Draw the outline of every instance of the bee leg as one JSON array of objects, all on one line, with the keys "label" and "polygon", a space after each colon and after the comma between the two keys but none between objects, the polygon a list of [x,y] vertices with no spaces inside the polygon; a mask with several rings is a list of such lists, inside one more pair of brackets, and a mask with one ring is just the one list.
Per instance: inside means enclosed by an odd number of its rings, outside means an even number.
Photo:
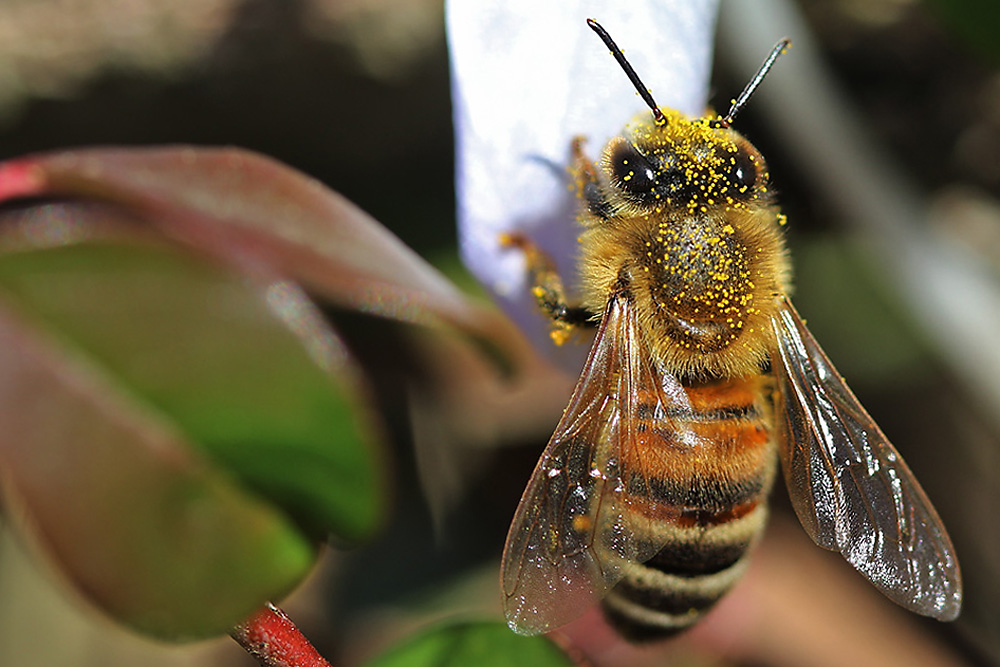
[{"label": "bee leg", "polygon": [[540,308],[553,322],[553,329],[550,334],[556,345],[561,345],[567,341],[576,328],[590,324],[591,314],[584,306],[570,304],[566,297],[563,281],[557,270],[551,257],[524,235],[519,233],[505,233],[500,236],[500,246],[507,248],[517,248],[524,253],[532,284],[532,292]]},{"label": "bee leg", "polygon": [[570,172],[573,178],[573,186],[579,197],[584,200],[590,213],[605,221],[614,215],[613,209],[600,183],[595,165],[586,154],[583,149],[585,138],[577,135],[573,140],[571,145],[572,161]]}]

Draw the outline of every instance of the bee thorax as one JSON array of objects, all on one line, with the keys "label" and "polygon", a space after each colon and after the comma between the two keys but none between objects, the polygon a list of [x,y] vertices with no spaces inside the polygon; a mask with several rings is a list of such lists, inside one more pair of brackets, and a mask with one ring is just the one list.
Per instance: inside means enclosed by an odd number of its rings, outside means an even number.
[{"label": "bee thorax", "polygon": [[642,258],[641,278],[647,287],[653,310],[652,314],[663,322],[665,332],[678,343],[693,351],[707,353],[725,348],[739,337],[747,322],[760,312],[755,301],[756,286],[751,254],[730,224],[715,224],[707,219],[662,221],[656,228],[651,238],[645,242],[646,250]]}]

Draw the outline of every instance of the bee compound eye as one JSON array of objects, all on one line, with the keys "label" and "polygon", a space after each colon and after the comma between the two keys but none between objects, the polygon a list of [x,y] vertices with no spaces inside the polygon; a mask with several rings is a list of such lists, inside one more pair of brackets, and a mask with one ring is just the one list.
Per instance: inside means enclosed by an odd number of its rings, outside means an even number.
[{"label": "bee compound eye", "polygon": [[648,161],[632,144],[624,140],[615,144],[612,148],[609,155],[609,167],[615,185],[626,193],[640,197],[647,197],[652,195],[657,179],[656,172],[654,168]]},{"label": "bee compound eye", "polygon": [[757,165],[754,157],[746,150],[742,148],[735,152],[731,158],[731,169],[729,173],[729,180],[737,192],[749,197],[753,188],[757,183],[758,178]]}]

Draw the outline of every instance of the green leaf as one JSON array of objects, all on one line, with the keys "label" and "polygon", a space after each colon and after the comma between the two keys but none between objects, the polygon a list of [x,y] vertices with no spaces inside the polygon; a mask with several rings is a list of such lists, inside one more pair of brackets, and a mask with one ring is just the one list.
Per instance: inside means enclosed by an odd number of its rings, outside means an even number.
[{"label": "green leaf", "polygon": [[505,624],[490,622],[466,622],[435,627],[415,635],[376,659],[367,663],[366,667],[465,667],[471,665],[478,667],[507,667],[514,665],[537,667],[571,667],[575,664],[552,642],[544,636],[526,637],[514,634]]},{"label": "green leaf", "polygon": [[[314,538],[327,529],[346,541],[364,538],[377,526],[382,508],[381,464],[371,446],[376,434],[345,351],[295,285],[253,282],[173,244],[123,236],[53,247],[26,247],[0,254],[0,460],[5,485],[23,507],[41,543],[88,598],[125,623],[161,638],[186,639],[222,634],[267,600],[282,597],[307,573],[314,559]],[[93,223],[86,210],[74,206],[33,211],[30,221]]]},{"label": "green leaf", "polygon": [[[130,244],[90,243],[0,256],[0,288],[10,300],[119,381],[123,386],[170,419],[197,446],[253,487],[318,529],[330,529],[345,540],[361,540],[375,528],[379,515],[378,476],[370,448],[371,428],[358,418],[359,404],[345,378],[325,371],[267,302],[282,300],[285,307],[305,309],[290,285],[277,285],[262,293],[207,262],[160,246]],[[329,333],[325,343],[336,344]]]}]

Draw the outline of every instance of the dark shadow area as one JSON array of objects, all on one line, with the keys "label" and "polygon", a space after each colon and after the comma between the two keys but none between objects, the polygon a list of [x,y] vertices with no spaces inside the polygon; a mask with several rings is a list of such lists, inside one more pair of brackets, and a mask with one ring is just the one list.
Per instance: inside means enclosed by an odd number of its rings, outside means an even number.
[{"label": "dark shadow area", "polygon": [[453,152],[446,48],[443,39],[415,62],[408,62],[405,75],[384,82],[365,74],[347,48],[314,38],[303,29],[306,19],[301,1],[248,0],[209,56],[173,80],[124,72],[105,72],[70,99],[30,101],[15,122],[0,129],[0,159],[35,151],[101,144],[131,145],[177,143],[242,146],[273,156],[321,180],[361,206],[421,253],[454,243]]}]

